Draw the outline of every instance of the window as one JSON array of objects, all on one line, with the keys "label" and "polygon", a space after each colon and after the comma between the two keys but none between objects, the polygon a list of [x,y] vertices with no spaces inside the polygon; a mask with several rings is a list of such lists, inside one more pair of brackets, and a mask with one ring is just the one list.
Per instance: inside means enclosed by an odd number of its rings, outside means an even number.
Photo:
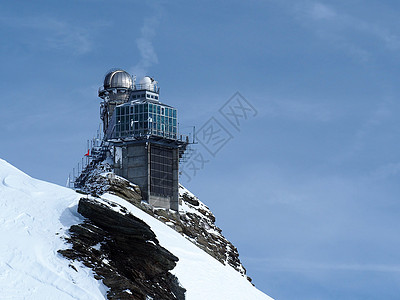
[{"label": "window", "polygon": [[151,103],[133,103],[129,102],[129,103],[118,106],[115,109],[115,120],[116,124],[114,133],[116,137],[123,137],[142,136],[147,134],[151,134],[163,137],[176,139],[177,131],[177,121],[176,117],[177,111],[173,108]]}]

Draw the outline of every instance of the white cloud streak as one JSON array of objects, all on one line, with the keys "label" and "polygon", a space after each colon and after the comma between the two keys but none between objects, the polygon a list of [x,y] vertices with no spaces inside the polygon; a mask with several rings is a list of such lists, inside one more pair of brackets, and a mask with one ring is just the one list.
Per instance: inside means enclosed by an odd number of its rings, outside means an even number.
[{"label": "white cloud streak", "polygon": [[328,41],[345,51],[350,55],[362,62],[369,61],[372,55],[370,48],[356,41],[361,37],[365,36],[379,41],[374,46],[383,46],[386,50],[396,51],[400,49],[400,37],[389,29],[381,26],[370,20],[366,21],[357,17],[341,12],[333,7],[318,1],[302,1],[293,4],[293,8],[296,18],[304,25],[310,27],[320,38]]},{"label": "white cloud streak", "polygon": [[136,44],[140,54],[140,59],[138,63],[132,68],[131,73],[136,75],[140,77],[148,75],[149,69],[153,65],[158,63],[158,57],[156,53],[153,41],[156,35],[156,29],[159,23],[159,21],[162,12],[161,7],[155,3],[153,16],[145,19],[141,28],[140,33],[141,33],[140,37],[136,39]]},{"label": "white cloud streak", "polygon": [[27,33],[33,36],[29,41],[23,40],[32,47],[50,49],[60,51],[60,50],[72,52],[73,54],[82,55],[91,51],[93,47],[90,38],[90,34],[88,29],[61,20],[57,20],[51,17],[42,17],[18,18],[0,17],[0,24],[5,27],[9,27],[23,30],[24,33]]}]

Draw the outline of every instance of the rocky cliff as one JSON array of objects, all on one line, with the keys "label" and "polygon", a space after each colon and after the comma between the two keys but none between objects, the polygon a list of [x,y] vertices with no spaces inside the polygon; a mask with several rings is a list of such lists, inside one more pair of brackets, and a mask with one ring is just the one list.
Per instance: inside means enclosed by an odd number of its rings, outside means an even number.
[{"label": "rocky cliff", "polygon": [[[223,264],[232,266],[236,270],[244,276],[246,276],[246,271],[240,261],[237,248],[222,235],[222,231],[215,223],[216,219],[210,209],[188,190],[181,185],[179,187],[179,203],[180,207],[179,212],[163,209],[156,209],[150,206],[142,200],[140,189],[137,185],[133,184],[122,177],[117,176],[110,172],[111,168],[107,165],[102,164],[98,167],[88,179],[82,191],[92,195],[101,195],[107,192],[114,194],[121,197],[173,228],[206,252],[212,256]],[[250,281],[252,279],[247,277]]]},{"label": "rocky cliff", "polygon": [[71,249],[59,250],[61,254],[70,259],[82,261],[86,266],[90,267],[109,289],[107,296],[110,299],[185,299],[185,289],[179,285],[178,279],[169,272],[175,267],[177,259],[172,253],[160,246],[153,232],[147,224],[127,212],[123,206],[117,207],[113,202],[111,210],[109,205],[104,205],[104,198],[99,202],[99,197],[105,193],[109,193],[119,196],[175,230],[224,265],[229,265],[250,281],[243,266],[240,261],[237,249],[221,234],[222,230],[215,225],[215,217],[206,205],[181,185],[180,189],[180,207],[179,212],[171,210],[154,208],[142,201],[141,192],[138,186],[110,172],[110,167],[103,163],[91,174],[81,192],[87,195],[79,201],[78,212],[87,219],[81,224],[70,227],[70,237],[66,239],[72,245]]},{"label": "rocky cliff", "polygon": [[[107,299],[132,299],[143,300],[148,299],[161,300],[184,299],[185,289],[180,286],[176,277],[169,272],[176,264],[178,258],[159,245],[155,235],[148,225],[131,214],[127,213],[124,207],[116,207],[118,211],[110,209],[110,207],[101,203],[93,197],[80,198],[78,212],[87,218],[82,224],[71,226],[68,242],[72,244],[72,248],[58,251],[69,259],[81,261],[95,272],[97,279],[101,279],[108,288]],[[113,202],[112,206],[118,206]]]}]

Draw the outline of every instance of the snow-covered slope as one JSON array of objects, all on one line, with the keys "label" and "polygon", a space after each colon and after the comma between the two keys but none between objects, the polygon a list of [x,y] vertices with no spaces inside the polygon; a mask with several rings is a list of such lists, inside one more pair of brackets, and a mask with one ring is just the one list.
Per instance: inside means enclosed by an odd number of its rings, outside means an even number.
[{"label": "snow-covered slope", "polygon": [[62,238],[72,224],[82,222],[82,217],[75,211],[80,196],[72,190],[38,180],[32,178],[0,159],[0,299],[104,299],[106,288],[101,282],[94,279],[91,270],[81,265],[75,264],[76,271],[69,266],[70,262],[57,253],[58,249],[67,247]]},{"label": "snow-covered slope", "polygon": [[[61,256],[57,251],[69,247],[62,238],[67,235],[68,228],[72,225],[82,222],[83,218],[77,212],[77,205],[80,195],[69,189],[34,179],[21,172],[3,160],[0,161],[0,299],[104,299],[107,289],[100,281],[95,280],[91,270],[75,262],[74,268],[70,267],[71,262]],[[161,245],[179,257],[179,261],[172,273],[176,275],[183,287],[187,289],[186,299],[251,300],[272,299],[255,288],[232,267],[223,265],[166,225],[115,195],[105,194],[103,198],[104,203],[114,202],[126,207],[128,211],[147,223],[155,233]]]}]

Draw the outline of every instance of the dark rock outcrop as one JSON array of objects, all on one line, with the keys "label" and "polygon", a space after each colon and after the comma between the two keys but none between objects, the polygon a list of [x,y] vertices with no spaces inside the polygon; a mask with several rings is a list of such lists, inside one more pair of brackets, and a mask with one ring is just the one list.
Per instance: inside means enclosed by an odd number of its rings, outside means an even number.
[{"label": "dark rock outcrop", "polygon": [[211,210],[197,198],[182,186],[179,187],[179,194],[180,208],[179,212],[163,209],[156,209],[142,201],[140,190],[138,186],[119,176],[110,173],[111,168],[106,164],[101,164],[89,177],[82,190],[88,194],[97,195],[101,195],[107,192],[119,196],[174,229],[220,262],[231,266],[251,282],[251,278],[246,276],[246,271],[239,258],[239,254],[237,248],[223,236],[222,231],[215,223],[216,219]]},{"label": "dark rock outcrop", "polygon": [[175,267],[178,258],[160,245],[154,233],[146,223],[127,212],[124,207],[104,200],[99,201],[94,198],[80,198],[78,212],[87,218],[84,223],[70,227],[70,236],[67,240],[72,244],[72,248],[58,251],[69,259],[81,261],[95,272],[97,278],[102,279],[104,284],[110,288],[107,294],[107,299],[136,299],[144,300],[148,299],[159,300],[185,299],[185,289],[180,286],[176,277],[169,272]]},{"label": "dark rock outcrop", "polygon": [[141,192],[139,186],[134,184],[127,180],[110,172],[112,168],[107,164],[100,164],[92,172],[88,177],[85,183],[81,188],[80,191],[87,194],[91,194],[93,196],[98,196],[102,195],[106,192],[112,193],[125,199],[134,204],[140,203],[142,199]]},{"label": "dark rock outcrop", "polygon": [[106,192],[114,194],[126,200],[152,216],[158,219],[174,229],[213,257],[222,263],[230,265],[244,276],[246,276],[246,271],[239,258],[239,254],[237,248],[222,235],[222,230],[215,224],[216,218],[206,205],[182,186],[179,187],[180,195],[180,211],[176,212],[171,210],[159,209],[154,208],[142,201],[140,190],[138,186],[121,177],[108,172],[108,169],[103,166],[91,174],[86,183],[83,190],[87,193],[94,195],[101,195]]}]

